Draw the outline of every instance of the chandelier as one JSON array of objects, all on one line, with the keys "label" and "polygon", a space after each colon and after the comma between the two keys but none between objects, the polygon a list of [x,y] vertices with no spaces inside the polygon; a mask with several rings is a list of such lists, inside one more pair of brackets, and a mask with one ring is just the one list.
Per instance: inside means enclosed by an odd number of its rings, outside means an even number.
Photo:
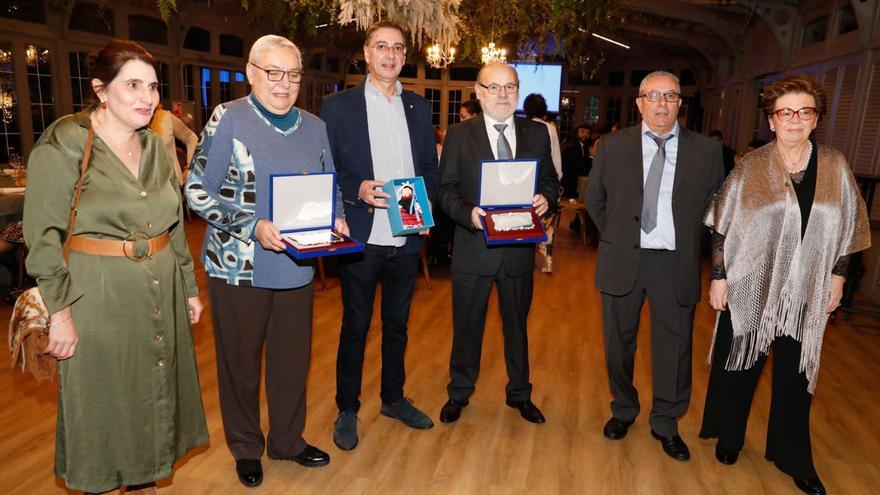
[{"label": "chandelier", "polygon": [[481,50],[481,60],[484,65],[495,61],[504,63],[506,60],[506,49],[496,47],[494,42],[489,42],[487,46],[483,46]]},{"label": "chandelier", "polygon": [[434,45],[427,48],[426,55],[426,61],[432,68],[442,69],[455,61],[455,49],[453,46],[446,49],[441,48],[440,43],[435,43]]}]

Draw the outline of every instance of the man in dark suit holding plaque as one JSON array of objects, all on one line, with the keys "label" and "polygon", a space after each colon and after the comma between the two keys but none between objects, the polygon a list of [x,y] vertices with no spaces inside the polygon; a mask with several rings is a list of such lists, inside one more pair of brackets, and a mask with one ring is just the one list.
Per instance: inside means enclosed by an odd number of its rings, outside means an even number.
[{"label": "man in dark suit holding plaque", "polygon": [[401,27],[384,20],[375,24],[367,31],[363,52],[370,72],[364,82],[351,89],[325,97],[320,114],[325,121],[352,237],[366,245],[363,255],[340,258],[343,318],[337,358],[337,405],[340,411],[334,426],[334,443],[343,450],[354,449],[358,442],[357,423],[366,337],[371,324],[376,287],[380,280],[382,287],[382,341],[381,414],[399,420],[408,426],[419,429],[432,428],[432,420],[402,395],[405,378],[404,358],[409,312],[418,266],[418,255],[423,241],[420,235],[396,236],[392,235],[388,212],[389,195],[381,190],[381,186],[392,179],[422,176],[430,201],[436,198],[439,175],[430,106],[424,98],[402,88],[397,78],[404,64],[406,52],[405,37]]},{"label": "man in dark suit holding plaque", "polygon": [[605,340],[606,363],[612,397],[612,416],[602,431],[611,440],[623,439],[639,412],[638,394],[633,384],[634,356],[641,309],[646,297],[650,303],[653,399],[650,421],[652,435],[659,440],[665,453],[674,459],[684,461],[691,457],[688,448],[679,435],[676,421],[688,408],[691,389],[691,340],[695,306],[700,298],[700,245],[704,230],[702,219],[708,203],[724,177],[720,142],[679,127],[677,116],[681,103],[679,79],[666,71],[648,73],[641,83],[637,103],[643,123],[601,137],[585,195],[585,205],[601,234],[598,249],[596,284],[601,293]]},{"label": "man in dark suit holding plaque", "polygon": [[559,181],[552,163],[549,136],[543,123],[513,117],[519,96],[519,83],[516,71],[506,64],[496,62],[485,65],[478,75],[475,90],[483,110],[482,115],[448,128],[441,159],[442,176],[440,190],[441,206],[456,224],[452,264],[454,334],[450,362],[449,400],[441,409],[440,420],[447,423],[456,421],[474,391],[479,370],[482,341],[488,301],[493,284],[497,285],[505,345],[505,356],[509,381],[506,389],[507,405],[518,410],[524,419],[534,423],[544,423],[544,416],[531,400],[526,322],[532,298],[534,255],[534,244],[511,244],[489,247],[484,239],[481,218],[488,214],[479,206],[481,162],[485,160],[529,159],[538,161],[537,193],[530,199],[538,216],[555,209],[558,199]]}]

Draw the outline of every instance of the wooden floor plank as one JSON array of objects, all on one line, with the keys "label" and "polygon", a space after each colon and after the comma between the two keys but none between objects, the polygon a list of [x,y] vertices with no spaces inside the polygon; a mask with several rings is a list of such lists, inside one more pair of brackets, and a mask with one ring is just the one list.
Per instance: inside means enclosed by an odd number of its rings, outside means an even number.
[{"label": "wooden floor plank", "polygon": [[[799,493],[789,479],[763,458],[770,389],[770,375],[766,371],[756,393],[744,449],[736,466],[723,466],[714,460],[714,442],[697,438],[709,369],[705,362],[716,315],[703,300],[695,315],[692,405],[679,424],[682,436],[692,449],[692,460],[684,463],[668,459],[650,436],[646,413],[650,408],[650,331],[643,323],[636,363],[636,376],[643,412],[624,441],[612,442],[601,436],[610,398],[605,374],[599,296],[593,285],[595,249],[584,247],[577,235],[563,226],[557,234],[554,274],[535,273],[535,289],[529,329],[533,398],[548,418],[545,425],[530,425],[504,404],[506,377],[496,295],[490,301],[480,378],[474,395],[457,424],[442,425],[437,417],[445,398],[451,337],[451,289],[449,267],[432,267],[432,291],[417,281],[410,322],[406,394],[435,420],[435,428],[418,432],[379,414],[380,350],[379,298],[366,352],[361,413],[359,417],[360,445],[350,453],[341,451],[332,444],[332,427],[335,416],[335,365],[341,315],[339,282],[332,279],[326,291],[315,290],[312,361],[309,379],[306,439],[332,454],[330,466],[312,470],[289,462],[265,460],[265,483],[256,490],[239,485],[223,437],[217,393],[213,335],[209,313],[194,330],[202,390],[212,443],[178,463],[173,479],[160,482],[160,493],[185,495],[254,493],[345,494],[523,494],[546,493],[601,494],[678,494],[687,493],[774,494]],[[876,389],[880,368],[880,336],[869,320],[856,318],[829,325],[823,352],[822,369],[812,414],[813,447],[817,468],[830,493],[869,494],[880,485],[880,403]],[[37,384],[9,366],[5,359],[0,364],[0,493],[43,494],[64,493],[63,484],[53,476],[55,386]],[[205,224],[195,219],[186,226],[191,247],[197,255]],[[7,319],[12,309],[3,306],[0,318]],[[199,283],[204,292],[204,274],[199,268]]]}]

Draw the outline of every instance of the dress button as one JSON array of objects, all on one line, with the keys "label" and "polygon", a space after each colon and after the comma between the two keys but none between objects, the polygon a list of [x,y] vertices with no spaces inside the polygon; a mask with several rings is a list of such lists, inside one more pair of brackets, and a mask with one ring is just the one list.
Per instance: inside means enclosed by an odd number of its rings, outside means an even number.
[{"label": "dress button", "polygon": [[146,227],[147,229],[151,229],[152,227],[152,223],[148,222],[147,224],[146,222]]},{"label": "dress button", "polygon": [[161,312],[160,308],[156,307],[154,310],[154,314],[158,316],[159,314],[160,316]]},{"label": "dress button", "polygon": [[164,360],[159,360],[158,362],[157,360],[156,366],[160,368],[164,368],[165,364]]},{"label": "dress button", "polygon": [[147,192],[145,191],[141,191],[140,193],[140,197],[144,198],[147,197]]},{"label": "dress button", "polygon": [[634,221],[639,222],[640,219],[639,216],[634,216]]},{"label": "dress button", "polygon": [[374,213],[372,212],[374,211],[372,207],[368,208],[367,207],[367,212],[370,214]]},{"label": "dress button", "polygon": [[156,279],[152,281],[152,285],[157,286],[159,285],[159,280]]},{"label": "dress button", "polygon": [[155,338],[156,342],[162,343],[164,341],[164,337],[161,335],[156,335]]},{"label": "dress button", "polygon": [[637,244],[635,244],[634,243],[633,248],[638,249],[641,247]]}]

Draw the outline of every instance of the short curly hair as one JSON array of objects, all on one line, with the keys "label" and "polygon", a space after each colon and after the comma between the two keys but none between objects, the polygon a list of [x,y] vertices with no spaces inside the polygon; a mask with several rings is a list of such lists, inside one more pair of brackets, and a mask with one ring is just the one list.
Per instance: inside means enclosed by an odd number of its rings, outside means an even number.
[{"label": "short curly hair", "polygon": [[820,119],[825,113],[826,109],[827,99],[825,93],[819,84],[809,76],[797,75],[770,83],[764,88],[762,98],[762,105],[765,115],[769,118],[771,117],[775,108],[775,104],[778,99],[784,95],[800,93],[810,95],[814,97],[818,114]]}]

